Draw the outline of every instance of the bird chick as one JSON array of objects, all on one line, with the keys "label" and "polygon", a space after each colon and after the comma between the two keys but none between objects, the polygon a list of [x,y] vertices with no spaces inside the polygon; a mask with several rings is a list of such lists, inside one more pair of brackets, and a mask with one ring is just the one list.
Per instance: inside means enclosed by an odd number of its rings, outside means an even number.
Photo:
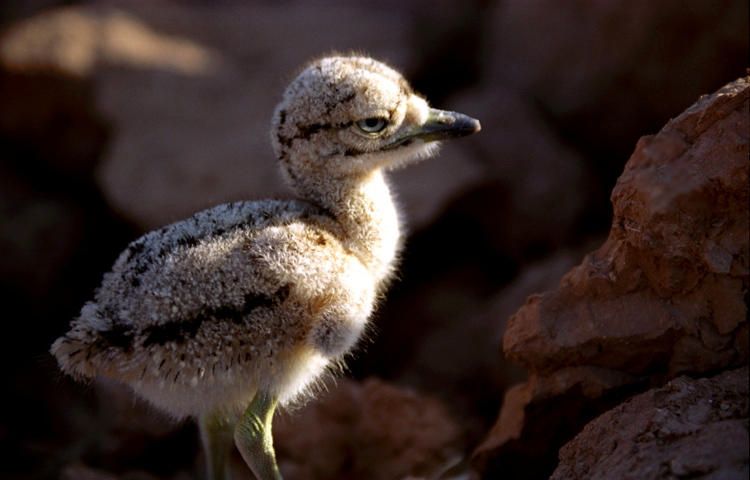
[{"label": "bird chick", "polygon": [[128,384],[138,395],[175,418],[197,417],[208,460],[209,478],[219,479],[227,476],[226,458],[234,442],[258,479],[280,479],[271,440],[271,420],[276,404],[288,404],[305,392],[327,369],[339,363],[367,329],[368,320],[395,269],[401,244],[401,221],[383,171],[433,154],[438,141],[479,132],[479,122],[464,115],[430,108],[397,71],[368,57],[336,56],[311,62],[288,87],[274,115],[271,137],[279,166],[298,199],[229,203],[196,214],[190,218],[149,233],[131,243],[104,277],[93,301],[85,304],[69,332],[54,342],[51,351],[64,372],[78,378],[109,378]]}]

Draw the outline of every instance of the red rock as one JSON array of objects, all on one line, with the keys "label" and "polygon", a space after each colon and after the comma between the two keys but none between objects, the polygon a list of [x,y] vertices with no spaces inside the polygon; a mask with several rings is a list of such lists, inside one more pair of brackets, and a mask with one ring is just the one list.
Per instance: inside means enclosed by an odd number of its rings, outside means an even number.
[{"label": "red rock", "polygon": [[556,290],[531,297],[509,321],[504,340],[504,349],[509,358],[535,373],[528,382],[508,391],[498,421],[483,444],[475,451],[472,465],[486,476],[506,474],[520,478],[548,478],[557,462],[553,454],[593,417],[613,407],[628,396],[683,372],[702,374],[748,363],[748,328],[747,313],[749,220],[748,209],[748,92],[748,78],[743,78],[700,100],[655,135],[642,138],[612,194],[615,220],[606,243],[565,276]]},{"label": "red rock", "polygon": [[595,367],[562,368],[548,376],[532,375],[529,381],[511,388],[506,393],[499,418],[483,443],[476,448],[472,457],[472,466],[486,478],[500,477],[534,479],[547,478],[557,464],[554,453],[578,432],[585,423],[612,407],[632,392],[636,379],[622,372]]},{"label": "red rock", "polygon": [[715,371],[748,362],[747,311],[749,222],[748,217],[748,78],[733,82],[712,95],[704,97],[655,135],[642,138],[612,194],[614,221],[608,240],[565,277],[556,291],[530,297],[511,320],[503,343],[507,356],[531,371],[546,374],[565,366],[595,365],[636,374]]},{"label": "red rock", "polygon": [[709,379],[696,380],[686,377],[676,378],[664,386],[636,396],[592,421],[571,441],[560,450],[560,463],[550,480],[556,480],[684,478],[747,479],[748,473],[748,368],[744,367]]},{"label": "red rock", "polygon": [[274,435],[279,467],[285,478],[290,480],[341,479],[358,478],[390,480],[411,476],[437,478],[443,472],[453,467],[463,459],[463,434],[444,406],[439,401],[376,379],[370,379],[361,384],[346,380],[338,380],[328,393],[297,411],[278,416],[274,423]]}]

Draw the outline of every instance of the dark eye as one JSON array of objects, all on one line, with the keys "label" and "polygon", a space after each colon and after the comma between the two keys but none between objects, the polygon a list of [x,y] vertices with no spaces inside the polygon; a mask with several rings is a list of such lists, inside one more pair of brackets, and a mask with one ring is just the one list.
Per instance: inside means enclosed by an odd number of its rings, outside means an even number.
[{"label": "dark eye", "polygon": [[376,134],[382,132],[388,124],[386,120],[382,118],[372,117],[374,118],[369,118],[355,122],[358,129],[367,134],[370,135]]}]

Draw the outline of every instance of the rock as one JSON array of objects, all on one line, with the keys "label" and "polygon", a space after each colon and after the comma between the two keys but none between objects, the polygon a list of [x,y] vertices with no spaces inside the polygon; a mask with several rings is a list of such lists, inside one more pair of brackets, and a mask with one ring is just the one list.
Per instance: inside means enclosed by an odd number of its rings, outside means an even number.
[{"label": "rock", "polygon": [[523,307],[510,318],[504,339],[504,349],[509,358],[535,373],[528,382],[508,391],[498,420],[486,440],[474,451],[473,466],[487,477],[512,472],[522,478],[548,478],[557,463],[554,453],[593,417],[617,405],[621,400],[684,372],[703,375],[748,363],[747,311],[749,222],[748,217],[748,78],[742,78],[701,99],[654,136],[642,138],[613,192],[614,216],[612,229],[606,242],[564,277],[557,290],[530,296]]},{"label": "rock", "polygon": [[483,442],[475,450],[472,456],[472,466],[486,478],[497,478],[503,476],[510,478],[539,479],[547,478],[557,464],[555,452],[578,432],[585,423],[614,406],[632,393],[637,386],[635,378],[622,372],[596,367],[586,366],[561,369],[548,376],[532,375],[529,381],[513,387],[506,392],[499,418]]},{"label": "rock", "polygon": [[557,290],[528,298],[527,303],[510,319],[503,345],[509,358],[535,373],[547,374],[565,366],[594,365],[642,375],[665,372],[672,376],[685,372],[699,373],[720,370],[748,362],[747,315],[749,221],[748,216],[748,78],[742,78],[699,101],[653,136],[642,138],[612,194],[615,216],[608,240],[566,276]]},{"label": "rock", "polygon": [[592,421],[571,441],[560,450],[560,463],[550,480],[680,478],[746,479],[748,475],[748,368],[744,367],[709,379],[676,378],[664,386],[636,396]]},{"label": "rock", "polygon": [[507,321],[517,310],[523,306],[527,298],[537,292],[542,292],[552,290],[559,286],[561,280],[569,271],[573,267],[578,264],[591,247],[601,243],[602,237],[596,237],[574,248],[563,249],[548,257],[526,266],[513,281],[513,283],[498,293],[492,301],[492,305],[488,314],[493,318],[497,329],[496,334],[499,341],[504,337],[507,327]]},{"label": "rock", "polygon": [[279,467],[286,480],[300,479],[365,478],[375,480],[401,479],[410,475],[435,478],[461,463],[464,453],[463,434],[447,410],[439,401],[419,394],[412,390],[400,388],[376,379],[369,379],[360,384],[347,380],[338,380],[328,393],[297,411],[276,417],[273,428]]},{"label": "rock", "polygon": [[216,67],[216,53],[189,40],[161,35],[137,20],[118,10],[91,8],[59,8],[38,15],[31,19],[15,24],[4,37],[0,49],[5,64],[19,71],[38,70],[56,70],[81,78],[89,77],[101,64],[137,68],[154,68],[189,75],[205,74]]},{"label": "rock", "polygon": [[[460,288],[455,285],[436,286],[428,293],[433,297],[425,300],[434,312],[430,319],[410,337],[403,340],[412,356],[407,362],[401,362],[397,382],[415,387],[420,391],[435,395],[448,404],[461,420],[461,425],[471,440],[478,443],[494,420],[496,405],[502,400],[503,392],[512,385],[526,380],[528,376],[525,371],[505,358],[495,345],[500,342],[505,331],[505,320],[518,309],[530,294],[554,288],[565,273],[580,261],[587,249],[583,248],[560,251],[525,268],[511,284],[488,299],[462,298],[458,295]],[[395,318],[409,317],[411,325],[415,320],[413,315],[403,314]],[[388,362],[388,356],[386,351],[379,362]]]}]

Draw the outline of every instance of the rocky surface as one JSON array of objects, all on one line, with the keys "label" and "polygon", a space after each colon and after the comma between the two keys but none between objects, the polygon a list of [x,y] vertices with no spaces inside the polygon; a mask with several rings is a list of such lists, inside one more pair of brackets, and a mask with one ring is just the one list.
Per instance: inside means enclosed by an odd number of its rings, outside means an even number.
[{"label": "rocky surface", "polygon": [[550,480],[682,478],[745,479],[749,474],[748,456],[748,368],[744,367],[709,379],[676,378],[663,387],[654,389],[634,397],[592,421],[571,441],[560,450],[560,463]]},{"label": "rocky surface", "polygon": [[[347,377],[301,409],[281,415],[276,426],[282,468],[288,476],[380,478],[548,478],[557,464],[557,450],[587,423],[637,393],[662,384],[681,372],[710,376],[746,362],[747,330],[733,316],[747,302],[746,257],[739,223],[707,220],[730,215],[731,194],[705,205],[715,192],[735,190],[742,174],[727,174],[718,159],[747,134],[746,118],[720,132],[709,119],[729,116],[735,101],[687,112],[672,130],[643,140],[615,192],[619,222],[601,250],[612,223],[609,195],[640,135],[654,133],[698,98],[745,74],[748,52],[747,1],[723,0],[687,6],[678,1],[637,1],[624,10],[617,2],[386,1],[372,9],[340,0],[298,2],[85,0],[77,2],[11,0],[0,4],[0,297],[5,310],[0,363],[9,366],[0,387],[6,414],[0,420],[0,477],[15,480],[64,478],[185,480],[202,477],[202,460],[193,424],[170,425],[120,389],[72,384],[45,356],[50,344],[75,316],[124,246],[143,231],[226,200],[284,195],[267,142],[270,114],[286,82],[304,60],[336,50],[361,49],[401,67],[435,106],[467,112],[483,121],[482,134],[445,146],[441,156],[392,175],[412,228],[399,278],[374,319],[373,336],[350,361]],[[566,277],[567,300],[553,292],[535,298],[509,324],[518,334],[518,319],[537,307],[546,319],[522,330],[529,341],[511,354],[531,375],[503,355],[498,347],[509,319],[531,294],[552,291],[587,252],[594,252]],[[606,318],[627,312],[633,324],[574,323],[575,298]],[[666,307],[669,315],[653,329],[635,311]],[[675,243],[673,254],[664,244],[698,233],[702,224],[711,235]],[[250,478],[242,462],[235,457],[233,478]],[[561,325],[549,319],[549,306],[562,307]],[[681,158],[659,169],[664,155]],[[703,174],[724,180],[705,185]],[[701,445],[686,443],[699,458]],[[608,254],[621,262],[608,268]],[[544,327],[559,335],[553,342]]]},{"label": "rocky surface", "polygon": [[523,307],[510,319],[504,339],[505,354],[534,373],[528,383],[510,390],[493,431],[475,453],[475,464],[483,471],[516,471],[526,478],[544,478],[555,464],[553,453],[595,415],[615,405],[627,395],[681,373],[699,375],[748,364],[748,323],[747,312],[749,243],[748,122],[750,84],[743,77],[701,100],[667,124],[657,135],[642,138],[611,195],[615,213],[608,241],[565,276],[557,290],[530,296]]},{"label": "rocky surface", "polygon": [[750,87],[745,77],[702,99],[663,128],[657,135],[642,138],[611,195],[614,208],[613,226],[608,240],[566,276],[557,291],[531,297],[510,321],[503,348],[510,358],[534,372],[545,374],[565,366],[594,365],[638,374],[716,371],[747,362],[747,304],[750,223],[748,213],[748,111]]},{"label": "rocky surface", "polygon": [[532,375],[529,380],[511,388],[506,392],[499,418],[483,442],[475,450],[472,461],[475,468],[488,478],[504,475],[514,478],[540,479],[548,477],[557,464],[556,452],[586,423],[615,405],[632,393],[635,379],[628,374],[598,367],[572,367],[559,370],[548,376]]}]

